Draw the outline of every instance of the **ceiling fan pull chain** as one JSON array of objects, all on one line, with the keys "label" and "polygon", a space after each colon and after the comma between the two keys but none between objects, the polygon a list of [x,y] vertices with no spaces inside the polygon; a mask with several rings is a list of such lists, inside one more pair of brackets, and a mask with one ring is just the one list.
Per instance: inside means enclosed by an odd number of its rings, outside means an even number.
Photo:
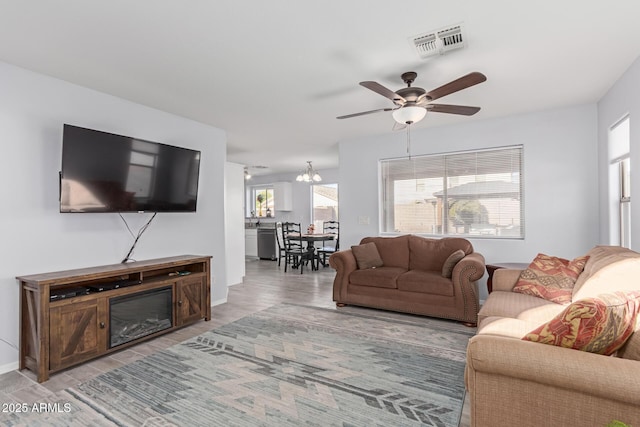
[{"label": "ceiling fan pull chain", "polygon": [[411,156],[411,148],[410,146],[411,142],[410,137],[410,133],[411,123],[407,123],[407,153],[410,160]]}]

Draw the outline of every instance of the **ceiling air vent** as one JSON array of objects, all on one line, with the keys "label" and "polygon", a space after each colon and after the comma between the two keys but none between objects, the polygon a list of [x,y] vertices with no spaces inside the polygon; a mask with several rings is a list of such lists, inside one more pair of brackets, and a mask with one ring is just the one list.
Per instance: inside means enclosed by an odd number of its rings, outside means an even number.
[{"label": "ceiling air vent", "polygon": [[465,47],[465,39],[463,31],[462,24],[458,24],[415,36],[410,39],[418,54],[422,59],[439,54],[441,55],[449,51]]}]

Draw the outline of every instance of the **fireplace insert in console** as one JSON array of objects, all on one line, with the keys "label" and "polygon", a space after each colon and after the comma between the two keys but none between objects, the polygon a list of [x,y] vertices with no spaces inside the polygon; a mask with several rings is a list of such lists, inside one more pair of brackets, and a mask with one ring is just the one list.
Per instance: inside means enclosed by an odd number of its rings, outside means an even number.
[{"label": "fireplace insert in console", "polygon": [[172,286],[161,288],[110,299],[110,336],[109,347],[111,348],[172,327]]}]

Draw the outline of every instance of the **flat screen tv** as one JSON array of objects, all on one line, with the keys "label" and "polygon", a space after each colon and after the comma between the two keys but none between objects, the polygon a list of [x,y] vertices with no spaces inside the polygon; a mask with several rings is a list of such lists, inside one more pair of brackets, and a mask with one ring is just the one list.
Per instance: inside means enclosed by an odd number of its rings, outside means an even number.
[{"label": "flat screen tv", "polygon": [[196,211],[200,157],[199,151],[104,132],[65,124],[63,134],[62,161],[60,189],[60,212],[192,212]]}]

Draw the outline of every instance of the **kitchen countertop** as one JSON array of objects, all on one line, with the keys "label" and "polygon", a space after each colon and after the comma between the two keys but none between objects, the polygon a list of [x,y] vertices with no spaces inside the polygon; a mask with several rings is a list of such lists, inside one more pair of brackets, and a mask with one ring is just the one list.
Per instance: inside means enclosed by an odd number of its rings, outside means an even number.
[{"label": "kitchen countertop", "polygon": [[245,222],[245,229],[275,229],[277,223],[273,222],[260,222],[259,224],[253,223],[249,223]]}]

